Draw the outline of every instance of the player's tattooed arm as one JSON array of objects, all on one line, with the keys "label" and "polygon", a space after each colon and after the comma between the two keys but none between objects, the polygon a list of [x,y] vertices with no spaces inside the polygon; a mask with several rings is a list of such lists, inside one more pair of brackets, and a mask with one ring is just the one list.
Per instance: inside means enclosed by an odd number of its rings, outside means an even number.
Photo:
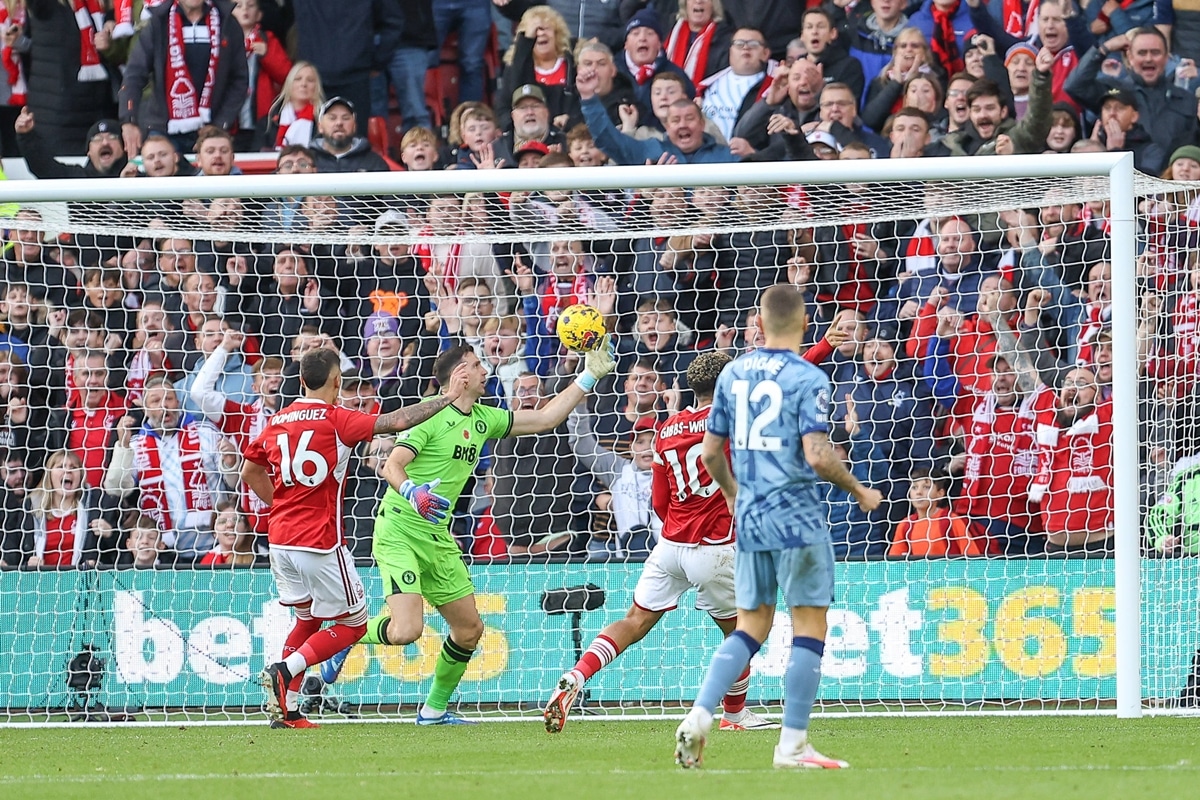
[{"label": "player's tattooed arm", "polygon": [[811,432],[802,437],[805,458],[820,478],[832,483],[852,495],[864,511],[872,511],[882,503],[882,495],[878,490],[865,486],[851,473],[839,454],[834,448],[825,432]]},{"label": "player's tattooed arm", "polygon": [[468,377],[467,365],[463,363],[455,368],[442,394],[435,398],[421,403],[407,406],[379,416],[376,420],[373,431],[376,435],[381,434],[396,433],[413,427],[430,418],[457,400],[465,390]]}]

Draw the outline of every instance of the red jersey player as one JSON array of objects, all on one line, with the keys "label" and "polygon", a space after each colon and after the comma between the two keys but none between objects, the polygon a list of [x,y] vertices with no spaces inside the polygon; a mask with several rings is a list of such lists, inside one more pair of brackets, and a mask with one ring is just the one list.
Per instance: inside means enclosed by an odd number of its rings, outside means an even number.
[{"label": "red jersey player", "polygon": [[[713,392],[719,374],[731,359],[722,353],[711,350],[698,356],[687,369],[687,380],[698,404],[668,418],[657,431],[652,487],[652,506],[663,523],[661,537],[645,564],[634,594],[634,602],[623,619],[609,625],[594,639],[576,665],[561,677],[543,713],[547,732],[556,733],[562,730],[573,703],[587,680],[626,649],[645,637],[666,612],[675,609],[681,596],[692,586],[697,590],[696,608],[707,612],[726,636],[735,629],[737,615],[734,593],[734,536],[732,518],[722,493],[699,460]],[[780,727],[744,708],[750,678],[748,667],[724,698],[721,730],[760,730]]]},{"label": "red jersey player", "polygon": [[[380,416],[356,412],[336,405],[342,387],[338,353],[323,348],[305,353],[299,368],[305,396],[267,419],[261,435],[245,449],[242,479],[270,507],[268,529],[271,567],[282,605],[293,607],[296,619],[284,645],[284,660],[268,666],[258,677],[267,694],[267,707],[274,727],[296,728],[315,727],[298,713],[297,697],[304,670],[358,641],[365,634],[367,618],[364,589],[344,541],[341,510],[344,481],[352,448],[376,435],[403,431],[431,417],[455,400],[466,387],[466,368],[457,369],[440,397]],[[321,630],[327,620],[335,624]]]}]

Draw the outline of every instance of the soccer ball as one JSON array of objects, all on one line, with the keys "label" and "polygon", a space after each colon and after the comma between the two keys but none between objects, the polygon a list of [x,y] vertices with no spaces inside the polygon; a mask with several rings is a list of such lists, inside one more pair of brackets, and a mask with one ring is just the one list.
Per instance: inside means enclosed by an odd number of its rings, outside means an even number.
[{"label": "soccer ball", "polygon": [[590,351],[598,348],[606,332],[604,316],[595,308],[585,304],[574,304],[563,310],[556,323],[556,331],[563,345],[572,351]]}]

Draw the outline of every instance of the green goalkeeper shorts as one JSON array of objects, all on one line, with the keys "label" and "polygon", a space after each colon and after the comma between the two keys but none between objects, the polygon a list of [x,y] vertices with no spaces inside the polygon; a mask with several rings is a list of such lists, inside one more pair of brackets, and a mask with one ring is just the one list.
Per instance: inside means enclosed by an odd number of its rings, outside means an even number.
[{"label": "green goalkeeper shorts", "polygon": [[474,588],[460,550],[448,531],[442,530],[432,533],[427,527],[417,532],[405,530],[403,521],[396,512],[385,507],[380,510],[374,528],[373,554],[382,578],[385,596],[402,593],[420,594],[435,608],[473,594]]}]

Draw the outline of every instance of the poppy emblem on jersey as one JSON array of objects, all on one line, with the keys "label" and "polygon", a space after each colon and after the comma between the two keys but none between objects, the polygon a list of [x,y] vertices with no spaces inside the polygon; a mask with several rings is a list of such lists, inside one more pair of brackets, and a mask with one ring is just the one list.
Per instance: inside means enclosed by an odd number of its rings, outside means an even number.
[{"label": "poppy emblem on jersey", "polygon": [[411,586],[416,582],[416,576],[414,572],[410,570],[406,570],[401,577],[403,584]]},{"label": "poppy emblem on jersey", "polygon": [[476,432],[482,435],[486,433],[487,428],[486,423],[481,420],[477,420],[474,425]]},{"label": "poppy emblem on jersey", "polygon": [[463,437],[466,441],[470,439],[470,432],[464,429],[462,432]]}]

